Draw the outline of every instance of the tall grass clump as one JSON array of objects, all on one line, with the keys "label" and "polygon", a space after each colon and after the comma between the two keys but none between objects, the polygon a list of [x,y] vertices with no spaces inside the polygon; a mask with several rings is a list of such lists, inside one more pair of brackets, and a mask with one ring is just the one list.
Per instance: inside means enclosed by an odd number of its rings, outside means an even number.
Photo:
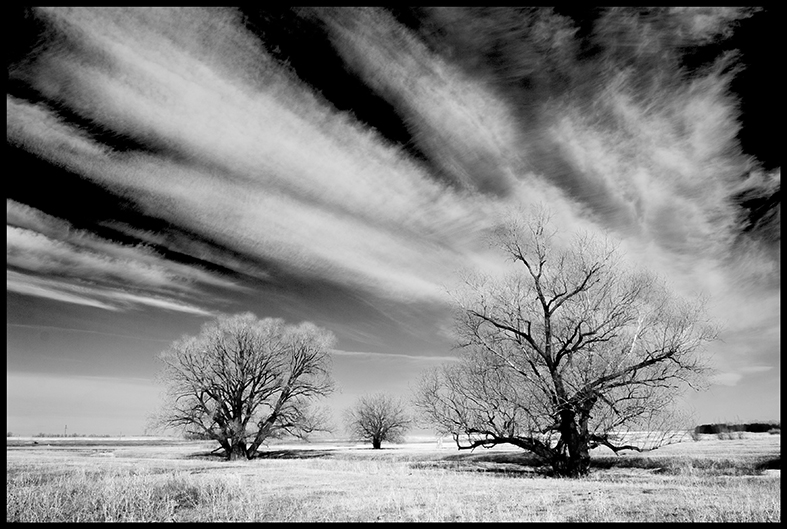
[{"label": "tall grass clump", "polygon": [[34,522],[166,521],[175,519],[180,511],[192,509],[203,503],[214,503],[217,496],[224,496],[229,493],[225,481],[199,482],[185,472],[151,473],[138,473],[130,469],[111,468],[98,470],[72,469],[66,472],[48,473],[35,468],[7,473],[7,522]]},{"label": "tall grass clump", "polygon": [[675,457],[629,457],[624,459],[616,456],[595,458],[592,464],[595,469],[628,468],[634,468],[655,471],[659,473],[674,475],[693,475],[716,476],[724,475],[731,476],[755,476],[762,475],[764,470],[780,468],[780,457],[757,456],[749,457],[725,457],[711,458],[679,456]]}]

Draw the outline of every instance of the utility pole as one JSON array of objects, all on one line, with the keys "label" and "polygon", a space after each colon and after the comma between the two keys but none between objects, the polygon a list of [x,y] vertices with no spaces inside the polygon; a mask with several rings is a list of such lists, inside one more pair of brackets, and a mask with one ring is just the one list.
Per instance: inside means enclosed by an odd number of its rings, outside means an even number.
[{"label": "utility pole", "polygon": [[65,425],[64,430],[64,437],[67,437],[67,425]]}]

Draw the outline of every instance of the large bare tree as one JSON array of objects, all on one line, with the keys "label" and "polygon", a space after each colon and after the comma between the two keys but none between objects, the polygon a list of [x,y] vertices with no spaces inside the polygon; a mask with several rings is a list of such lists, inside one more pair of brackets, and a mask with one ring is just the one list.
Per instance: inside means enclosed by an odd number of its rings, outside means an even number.
[{"label": "large bare tree", "polygon": [[383,441],[392,442],[400,442],[412,422],[407,412],[406,407],[403,401],[385,393],[379,393],[360,397],[353,406],[345,411],[345,421],[348,430],[354,438],[364,441],[370,441],[374,449],[380,449]]},{"label": "large bare tree", "polygon": [[228,459],[251,458],[266,439],[287,434],[303,437],[312,432],[327,429],[326,415],[312,408],[311,402],[332,392],[329,350],[335,340],[333,334],[310,323],[289,325],[280,319],[258,319],[254,314],[245,313],[231,316],[222,316],[203,325],[198,336],[187,336],[173,343],[160,357],[163,367],[160,376],[167,389],[167,397],[163,410],[156,418],[157,425],[183,429],[187,434],[217,441]]},{"label": "large bare tree", "polygon": [[456,295],[458,345],[466,350],[460,362],[440,367],[424,375],[416,391],[415,403],[425,419],[444,433],[452,433],[460,450],[508,443],[532,452],[559,476],[580,476],[589,472],[590,449],[603,445],[617,451],[652,449],[661,441],[649,439],[647,447],[625,431],[665,429],[662,422],[672,414],[675,397],[688,386],[700,387],[707,373],[702,352],[717,332],[713,324],[705,319],[702,300],[687,302],[671,293],[662,281],[648,273],[636,273],[624,268],[618,248],[608,240],[579,235],[568,241],[557,241],[546,214],[540,213],[523,222],[512,221],[496,233],[496,245],[513,261],[511,273],[495,277],[475,275],[466,278],[464,289]]}]

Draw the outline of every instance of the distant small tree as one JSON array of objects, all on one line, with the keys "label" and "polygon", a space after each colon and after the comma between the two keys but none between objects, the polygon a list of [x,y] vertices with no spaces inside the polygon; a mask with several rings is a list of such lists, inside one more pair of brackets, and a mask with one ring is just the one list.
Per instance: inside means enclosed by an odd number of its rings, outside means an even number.
[{"label": "distant small tree", "polygon": [[314,399],[328,395],[334,390],[329,371],[329,350],[335,340],[333,334],[310,323],[289,326],[281,319],[257,319],[251,312],[232,316],[222,316],[204,325],[196,337],[187,336],[175,342],[159,357],[163,367],[160,377],[167,389],[167,397],[163,410],[154,420],[154,425],[182,429],[186,436],[209,438],[218,442],[227,459],[251,458],[266,439],[288,434],[303,438],[311,432],[328,430],[326,415],[314,411],[309,405]]},{"label": "distant small tree", "polygon": [[345,420],[348,430],[355,439],[371,442],[373,449],[380,449],[383,441],[392,442],[401,442],[405,433],[412,424],[412,420],[407,413],[405,405],[402,400],[383,393],[363,396],[358,399],[354,406],[345,412]]}]

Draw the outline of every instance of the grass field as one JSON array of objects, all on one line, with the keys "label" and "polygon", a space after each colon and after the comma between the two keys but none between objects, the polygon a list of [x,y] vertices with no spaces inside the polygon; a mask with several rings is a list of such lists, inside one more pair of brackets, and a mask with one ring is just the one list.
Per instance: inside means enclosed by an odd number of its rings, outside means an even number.
[{"label": "grass field", "polygon": [[440,448],[433,442],[411,442],[378,450],[350,443],[276,444],[269,446],[265,456],[252,461],[226,462],[210,454],[212,443],[148,439],[7,439],[7,521],[552,521],[634,521],[781,522],[780,435],[746,433],[739,439],[720,439],[715,435],[668,446],[650,453],[619,456],[598,449],[593,455],[592,473],[583,479],[565,480],[548,477],[521,451],[505,448],[459,452],[447,442]]}]

